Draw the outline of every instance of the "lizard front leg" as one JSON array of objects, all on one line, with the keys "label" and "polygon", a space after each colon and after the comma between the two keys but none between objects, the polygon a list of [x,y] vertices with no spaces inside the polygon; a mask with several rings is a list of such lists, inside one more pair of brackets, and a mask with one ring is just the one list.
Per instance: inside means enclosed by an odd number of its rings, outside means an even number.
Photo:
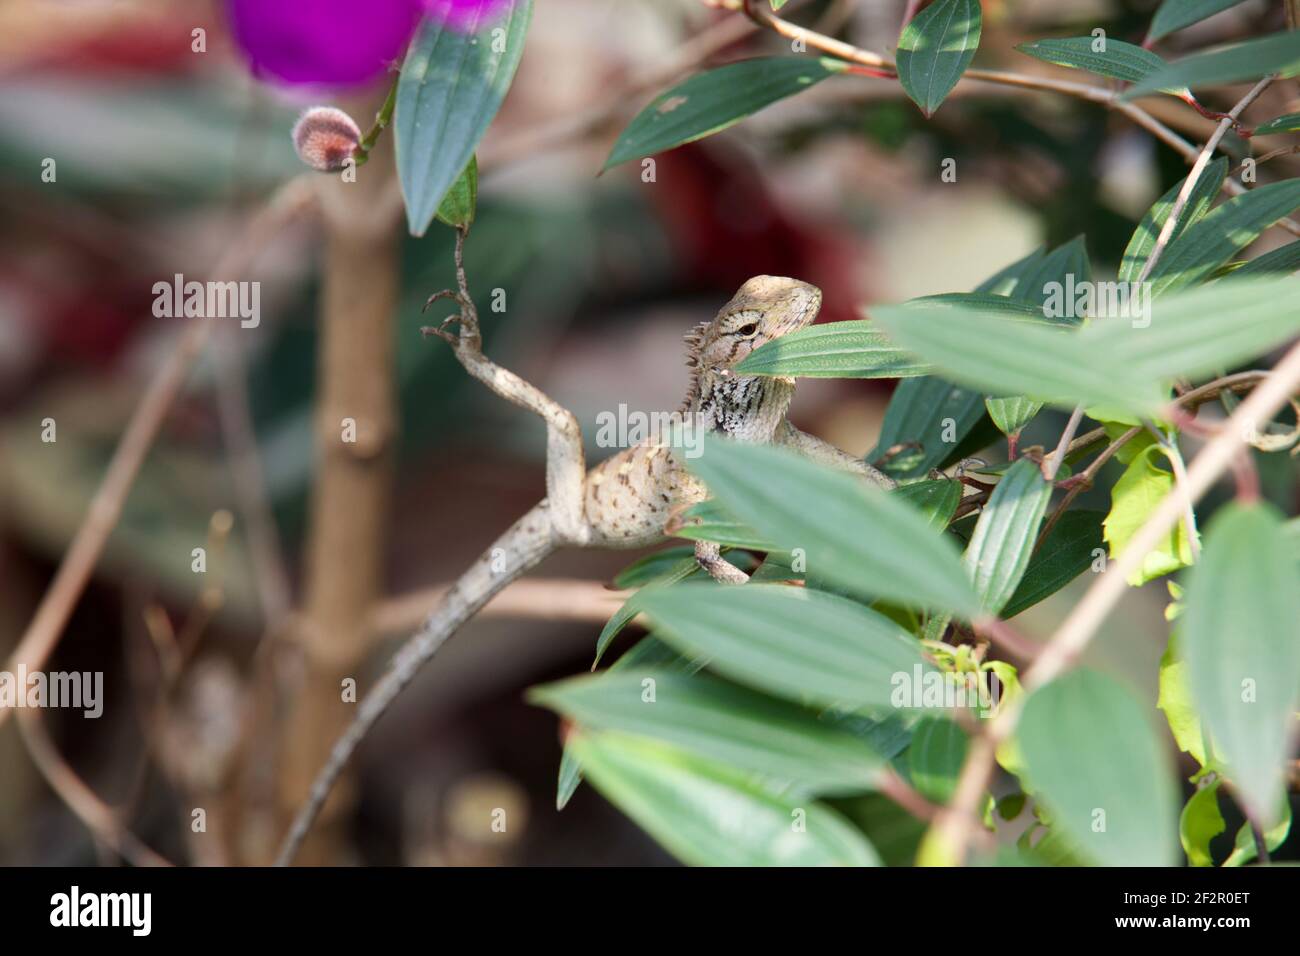
[{"label": "lizard front leg", "polygon": [[[504,399],[535,413],[545,421],[547,431],[546,487],[550,518],[557,538],[563,544],[584,545],[590,536],[590,529],[584,515],[583,490],[586,467],[580,426],[571,412],[520,376],[494,363],[483,354],[477,311],[469,293],[463,262],[464,229],[457,229],[455,259],[457,289],[438,292],[430,297],[424,308],[443,298],[452,299],[460,306],[460,314],[446,319],[439,327],[425,329],[426,333],[438,335],[451,344],[455,355],[466,371]],[[451,321],[459,324],[459,335],[454,335],[444,329]]]},{"label": "lizard front leg", "polygon": [[745,584],[749,579],[749,575],[721,556],[720,545],[715,542],[696,540],[695,545],[695,557],[698,564],[717,582],[727,584]]},{"label": "lizard front leg", "polygon": [[897,488],[897,483],[871,465],[843,451],[834,445],[800,430],[786,419],[774,436],[773,443],[793,449],[813,461],[844,471],[862,476],[872,483],[888,489]]}]

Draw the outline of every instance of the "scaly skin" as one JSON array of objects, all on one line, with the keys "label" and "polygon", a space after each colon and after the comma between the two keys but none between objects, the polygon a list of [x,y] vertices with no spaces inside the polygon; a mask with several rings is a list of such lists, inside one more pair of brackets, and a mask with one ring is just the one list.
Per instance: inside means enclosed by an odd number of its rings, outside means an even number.
[{"label": "scaly skin", "polygon": [[[540,415],[548,425],[547,497],[522,517],[464,572],[420,630],[399,649],[388,672],[363,700],[350,727],[336,744],[287,836],[277,862],[289,864],[342,770],[367,732],[444,642],[502,589],[560,547],[640,548],[659,541],[673,512],[706,498],[706,490],[657,436],[616,454],[586,473],[581,434],[572,414],[513,373],[490,362],[482,353],[476,310],[468,293],[461,260],[463,233],[457,246],[458,289],[441,292],[429,299],[453,298],[462,312],[432,332],[450,342],[464,368],[503,397]],[[733,368],[758,346],[809,325],[818,313],[822,295],[815,287],[795,279],[761,276],[749,279],[715,317],[687,334],[687,363],[693,370],[691,388],[681,411],[700,427],[741,441],[787,445],[812,458],[888,486],[893,483],[870,466],[791,425],[785,417],[796,386],[793,379],[736,375]],[[718,545],[697,541],[696,554],[701,566],[719,581],[741,583],[747,576],[720,556]],[[452,320],[460,322],[459,336],[444,330]]]}]

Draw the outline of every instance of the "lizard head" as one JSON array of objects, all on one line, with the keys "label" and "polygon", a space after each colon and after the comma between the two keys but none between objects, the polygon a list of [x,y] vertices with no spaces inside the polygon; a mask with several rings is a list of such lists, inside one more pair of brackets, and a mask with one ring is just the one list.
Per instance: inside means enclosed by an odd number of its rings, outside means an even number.
[{"label": "lizard head", "polygon": [[713,320],[699,325],[686,336],[688,366],[693,370],[692,388],[683,408],[704,416],[706,426],[751,440],[767,441],[784,416],[794,392],[794,379],[737,375],[733,368],[761,345],[811,324],[818,314],[822,297],[820,290],[807,283],[786,277],[758,276],[747,280]]},{"label": "lizard head", "polygon": [[687,336],[688,364],[703,371],[726,374],[759,346],[810,324],[817,316],[822,298],[820,289],[796,279],[763,275],[747,280],[713,320],[699,326]]}]

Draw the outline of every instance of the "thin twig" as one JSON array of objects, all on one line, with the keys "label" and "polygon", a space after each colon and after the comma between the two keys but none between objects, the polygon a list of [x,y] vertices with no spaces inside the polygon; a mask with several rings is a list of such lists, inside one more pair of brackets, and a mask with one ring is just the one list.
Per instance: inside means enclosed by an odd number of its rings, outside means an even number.
[{"label": "thin twig", "polygon": [[1223,137],[1245,109],[1266,90],[1273,80],[1273,76],[1266,76],[1257,83],[1229,112],[1216,128],[1199,153],[1174,202],[1152,249],[1145,262],[1137,280],[1139,284],[1147,280],[1169,243],[1199,178]]},{"label": "thin twig", "polygon": [[[478,615],[544,620],[604,623],[625,601],[630,592],[608,589],[601,582],[558,578],[527,578],[514,581],[488,603]],[[427,616],[429,608],[437,605],[452,585],[446,584],[387,599],[374,606],[369,614],[369,630],[375,636],[407,632],[420,625]]]}]

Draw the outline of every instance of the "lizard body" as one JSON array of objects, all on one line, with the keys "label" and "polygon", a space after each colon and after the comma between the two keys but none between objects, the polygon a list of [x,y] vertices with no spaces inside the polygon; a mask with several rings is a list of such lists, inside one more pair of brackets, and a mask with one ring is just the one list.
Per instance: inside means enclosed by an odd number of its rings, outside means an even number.
[{"label": "lizard body", "polygon": [[[707,497],[703,484],[690,473],[659,434],[618,453],[586,472],[581,434],[574,416],[517,375],[491,362],[482,353],[476,312],[468,291],[457,243],[457,287],[430,298],[452,298],[461,306],[459,336],[439,328],[431,331],[450,342],[465,369],[503,397],[543,416],[548,428],[547,497],[519,519],[457,579],[420,630],[397,651],[388,671],[362,701],[352,723],[334,747],[290,829],[278,862],[289,862],[358,743],[442,644],[501,590],[562,546],[636,548],[658,542],[672,513]],[[811,285],[789,278],[761,276],[748,280],[712,321],[700,324],[686,336],[688,366],[692,369],[691,389],[681,410],[695,426],[743,441],[787,445],[808,456],[889,486],[892,482],[869,465],[790,425],[785,416],[794,392],[794,379],[736,375],[732,369],[756,347],[811,324],[820,309],[821,292]],[[715,579],[742,583],[747,576],[721,557],[717,544],[696,542],[697,560]]]}]

